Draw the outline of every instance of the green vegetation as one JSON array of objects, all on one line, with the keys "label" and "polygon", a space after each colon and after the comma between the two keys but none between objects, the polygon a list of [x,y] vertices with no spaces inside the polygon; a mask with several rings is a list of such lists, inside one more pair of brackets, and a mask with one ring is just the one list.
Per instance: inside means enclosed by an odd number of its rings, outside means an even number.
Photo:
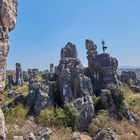
[{"label": "green vegetation", "polygon": [[59,127],[71,127],[73,131],[74,130],[78,129],[79,125],[79,120],[80,114],[76,108],[72,103],[68,104],[64,109],[60,108],[57,108],[53,109],[53,108],[42,110],[40,114],[36,119],[37,124],[44,126],[48,126],[50,127],[54,126]]},{"label": "green vegetation", "polygon": [[140,106],[140,93],[136,93],[129,88],[128,85],[124,84],[123,83],[121,90],[122,88],[122,91],[124,95],[124,99],[127,104],[128,102],[129,108],[130,110],[136,113],[140,116],[140,108],[139,110]]},{"label": "green vegetation", "polygon": [[119,121],[114,118],[109,116],[108,112],[107,112],[104,110],[103,110],[99,112],[96,117],[91,124],[88,130],[88,132],[90,135],[94,135],[95,136],[97,132],[100,128],[110,128],[120,136],[120,140],[139,140],[140,138],[140,127],[138,123],[138,125],[134,125],[129,122],[129,121],[124,119],[124,120]]},{"label": "green vegetation", "polygon": [[[53,131],[52,135],[50,139],[51,140],[55,140],[59,139],[63,140],[68,139],[66,140],[71,140],[72,133],[79,128],[79,120],[80,114],[78,110],[76,108],[73,103],[69,103],[65,108],[49,108],[41,111],[40,116],[36,117],[35,122],[37,125],[37,127],[50,127]],[[123,119],[120,121],[110,116],[107,110],[107,105],[103,102],[101,97],[99,97],[93,96],[93,100],[96,111],[96,117],[92,122],[88,129],[88,134],[91,135],[96,135],[97,132],[99,128],[110,128],[116,132],[120,137],[120,140],[139,140],[140,138],[140,124],[136,124],[134,125],[130,123],[127,119]],[[11,108],[4,111],[7,127],[6,125],[8,134],[7,135],[9,139],[13,139],[13,135],[24,135],[27,131],[25,126],[25,128],[23,127],[28,119],[27,114],[28,110],[29,109],[20,104],[15,105]],[[126,102],[129,106],[129,109],[134,112],[138,114],[140,117],[140,109],[139,111],[140,103],[140,94],[137,94],[133,91],[125,84],[123,84],[121,90],[122,94],[115,94],[115,91],[111,91],[111,96],[107,96],[107,102],[109,103],[111,98],[115,103],[117,107],[117,109],[118,113],[122,114]],[[0,98],[4,101],[9,102],[9,99],[5,99],[5,97],[8,93],[10,91],[6,90],[5,90],[3,95],[0,95]],[[16,92],[17,91],[23,91],[27,92],[27,84],[26,86],[20,87],[15,87]],[[13,129],[13,125],[17,125],[21,128],[18,130]]]}]

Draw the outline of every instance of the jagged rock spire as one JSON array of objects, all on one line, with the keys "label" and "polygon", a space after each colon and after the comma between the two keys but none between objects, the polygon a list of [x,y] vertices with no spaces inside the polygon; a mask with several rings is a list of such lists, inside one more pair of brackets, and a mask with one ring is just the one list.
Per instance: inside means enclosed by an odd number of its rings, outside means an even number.
[{"label": "jagged rock spire", "polygon": [[17,11],[17,0],[0,0],[0,91],[2,91],[4,89],[5,85],[6,70],[7,64],[7,57],[9,50],[9,38],[8,33],[14,29],[16,23]]}]

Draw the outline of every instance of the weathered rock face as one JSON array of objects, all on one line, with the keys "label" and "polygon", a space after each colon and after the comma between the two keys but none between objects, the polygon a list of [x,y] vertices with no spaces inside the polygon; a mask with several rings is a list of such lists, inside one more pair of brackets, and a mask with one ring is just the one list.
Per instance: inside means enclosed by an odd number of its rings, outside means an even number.
[{"label": "weathered rock face", "polygon": [[136,80],[137,78],[137,76],[135,72],[133,71],[123,71],[121,75],[121,81],[125,83],[130,84],[130,80]]},{"label": "weathered rock face", "polygon": [[16,22],[17,10],[17,0],[1,0],[0,3],[0,90],[2,91],[4,89],[5,85],[6,72],[7,62],[7,57],[9,50],[9,45],[8,38],[9,40],[8,34],[15,26]]},{"label": "weathered rock face", "polygon": [[80,112],[80,129],[82,130],[86,130],[86,129],[93,118],[94,116],[94,107],[93,102],[91,96],[93,95],[93,91],[91,83],[91,79],[85,76],[84,73],[84,68],[80,60],[78,59],[77,54],[76,46],[75,45],[71,43],[67,43],[65,47],[63,48],[62,49],[61,54],[61,58],[60,62],[58,66],[55,70],[56,70],[57,88],[57,94],[59,94],[58,98],[61,100],[61,105],[64,106],[69,102],[73,101],[74,102],[76,107]]},{"label": "weathered rock face", "polygon": [[53,107],[54,105],[54,100],[52,96],[50,95],[51,93],[49,91],[49,87],[45,84],[38,81],[38,78],[36,73],[34,73],[34,69],[32,72],[30,69],[29,82],[29,93],[27,99],[27,105],[31,107],[32,113],[31,111],[32,115],[38,115],[36,114],[40,113],[41,110],[46,108],[49,107]]},{"label": "weathered rock face", "polygon": [[6,140],[6,132],[5,119],[4,115],[1,109],[0,110],[0,140]]},{"label": "weathered rock face", "polygon": [[133,71],[123,71],[120,77],[120,80],[128,85],[132,90],[136,92],[140,92],[140,81],[137,77],[137,74]]},{"label": "weathered rock face", "polygon": [[92,95],[93,89],[92,91],[91,81],[89,78],[84,75],[84,68],[80,61],[77,57],[77,52],[76,47],[75,45],[71,43],[67,43],[65,47],[61,49],[61,59],[58,67],[56,67],[57,82],[57,86],[59,94],[60,94],[61,102],[63,105],[68,102],[74,100],[74,99],[82,97],[86,95]]},{"label": "weathered rock face", "polygon": [[117,72],[118,63],[117,59],[110,56],[111,55],[106,53],[98,54],[97,51],[97,47],[94,43],[94,42],[90,40],[86,40],[85,45],[87,51],[88,67],[89,70],[85,70],[90,73],[87,73],[87,75],[91,77],[93,85],[94,93],[99,92],[100,89],[106,89],[108,85],[109,84],[113,83],[117,85],[118,85]]},{"label": "weathered rock face", "polygon": [[29,76],[27,71],[23,71],[23,81],[27,82],[28,80],[29,82]]},{"label": "weathered rock face", "polygon": [[13,75],[8,75],[8,79],[7,77],[8,81],[8,87],[11,88],[12,88],[14,84],[14,80]]},{"label": "weathered rock face", "polygon": [[94,107],[92,97],[88,95],[84,96],[86,97],[79,98],[75,100],[75,104],[80,113],[80,130],[82,131],[86,130],[87,126],[88,127],[95,115],[94,111]]},{"label": "weathered rock face", "polygon": [[108,128],[106,129],[100,129],[94,139],[97,140],[119,140],[120,139],[118,135],[112,130]]},{"label": "weathered rock face", "polygon": [[20,63],[16,63],[16,85],[22,85],[23,83],[23,74],[22,67]]}]

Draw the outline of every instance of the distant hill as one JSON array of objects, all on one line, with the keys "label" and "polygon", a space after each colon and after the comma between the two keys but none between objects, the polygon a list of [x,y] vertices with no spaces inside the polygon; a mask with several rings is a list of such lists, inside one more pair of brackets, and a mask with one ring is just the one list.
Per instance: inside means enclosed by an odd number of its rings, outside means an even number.
[{"label": "distant hill", "polygon": [[140,66],[119,66],[119,69],[140,69]]}]

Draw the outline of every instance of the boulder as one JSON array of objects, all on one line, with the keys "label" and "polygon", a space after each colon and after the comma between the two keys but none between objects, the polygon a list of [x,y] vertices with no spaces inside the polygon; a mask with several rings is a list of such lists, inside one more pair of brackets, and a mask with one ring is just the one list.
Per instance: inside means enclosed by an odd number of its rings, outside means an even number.
[{"label": "boulder", "polygon": [[44,140],[48,140],[50,137],[52,133],[52,130],[49,128],[45,128],[41,129],[41,130],[37,132],[36,136],[36,140],[42,140],[44,137]]},{"label": "boulder", "polygon": [[14,135],[13,140],[24,140],[23,137],[24,136],[15,136]]},{"label": "boulder", "polygon": [[24,138],[24,140],[36,140],[36,139],[35,135],[31,132],[29,132]]},{"label": "boulder", "polygon": [[81,134],[78,132],[74,132],[72,136],[72,140],[81,140]]},{"label": "boulder", "polygon": [[112,130],[108,128],[105,129],[104,127],[103,129],[99,129],[97,135],[92,139],[97,140],[119,140],[119,136]]},{"label": "boulder", "polygon": [[6,132],[5,119],[4,115],[1,109],[0,110],[0,140],[6,140]]}]

